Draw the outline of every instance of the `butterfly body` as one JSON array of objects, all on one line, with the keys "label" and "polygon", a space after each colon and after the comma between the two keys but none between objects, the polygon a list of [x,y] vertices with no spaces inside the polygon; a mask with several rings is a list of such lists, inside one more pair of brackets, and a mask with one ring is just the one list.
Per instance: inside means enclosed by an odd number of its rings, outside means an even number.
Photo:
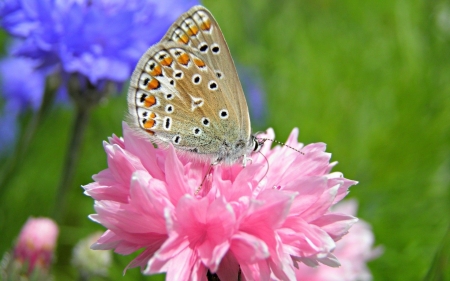
[{"label": "butterfly body", "polygon": [[232,164],[259,148],[260,144],[251,133],[251,129],[247,103],[230,53],[219,27],[209,11],[200,6],[195,6],[185,13],[175,22],[161,41],[147,50],[138,63],[132,75],[128,95],[128,103],[131,125],[156,144],[171,144],[179,151],[194,158],[212,163],[223,163]]}]

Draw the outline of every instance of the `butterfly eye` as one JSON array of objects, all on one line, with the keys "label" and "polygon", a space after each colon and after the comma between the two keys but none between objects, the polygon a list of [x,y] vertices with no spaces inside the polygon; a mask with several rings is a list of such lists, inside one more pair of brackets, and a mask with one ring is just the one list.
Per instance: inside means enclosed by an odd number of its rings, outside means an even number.
[{"label": "butterfly eye", "polygon": [[214,55],[215,54],[219,54],[220,52],[220,48],[218,44],[215,43],[211,45],[211,49]]},{"label": "butterfly eye", "polygon": [[218,87],[216,82],[214,81],[210,81],[208,85],[208,88],[211,90],[217,90]]},{"label": "butterfly eye", "polygon": [[205,126],[209,126],[210,122],[208,118],[204,117],[203,117],[201,122],[203,122],[201,123]]},{"label": "butterfly eye", "polygon": [[192,79],[192,82],[197,85],[201,82],[201,76],[197,74],[195,74]]},{"label": "butterfly eye", "polygon": [[254,137],[252,137],[253,145],[253,151],[256,152],[260,151],[264,143],[263,141],[259,141]]},{"label": "butterfly eye", "polygon": [[222,119],[227,119],[229,115],[227,110],[225,109],[221,110],[219,113],[219,117]]}]

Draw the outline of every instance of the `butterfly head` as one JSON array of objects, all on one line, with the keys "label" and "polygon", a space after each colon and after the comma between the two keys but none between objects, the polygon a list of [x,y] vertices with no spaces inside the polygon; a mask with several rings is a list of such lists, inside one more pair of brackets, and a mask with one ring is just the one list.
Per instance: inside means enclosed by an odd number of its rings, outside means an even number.
[{"label": "butterfly head", "polygon": [[241,139],[232,144],[226,141],[223,142],[221,149],[215,162],[216,163],[235,164],[239,158],[240,160],[243,156],[245,160],[249,154],[250,155],[255,152],[259,152],[264,144],[265,140],[258,139],[252,134],[248,141]]}]

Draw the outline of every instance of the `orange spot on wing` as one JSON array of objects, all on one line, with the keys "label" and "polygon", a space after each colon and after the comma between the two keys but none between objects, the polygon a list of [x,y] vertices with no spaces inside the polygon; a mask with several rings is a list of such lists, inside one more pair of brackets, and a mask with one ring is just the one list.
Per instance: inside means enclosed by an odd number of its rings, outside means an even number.
[{"label": "orange spot on wing", "polygon": [[205,19],[200,26],[201,29],[204,30],[210,30],[211,27],[211,23],[209,19]]},{"label": "orange spot on wing", "polygon": [[172,64],[173,60],[171,57],[166,57],[160,61],[160,64],[164,66],[170,66]]},{"label": "orange spot on wing", "polygon": [[179,34],[179,39],[178,41],[179,43],[188,44],[189,40],[189,37],[184,33],[180,35]]},{"label": "orange spot on wing", "polygon": [[189,63],[190,59],[189,55],[186,53],[182,53],[178,58],[178,62],[183,65],[187,65]]},{"label": "orange spot on wing", "polygon": [[145,107],[149,107],[154,105],[155,103],[156,105],[156,97],[151,95],[152,96],[148,96],[146,99],[145,97],[144,105]]},{"label": "orange spot on wing", "polygon": [[156,116],[156,114],[152,112],[151,113],[149,117],[149,118],[154,119]]},{"label": "orange spot on wing", "polygon": [[190,36],[195,36],[198,32],[199,31],[198,27],[194,25],[195,26],[191,26],[187,31],[187,34]]},{"label": "orange spot on wing", "polygon": [[153,78],[148,84],[147,86],[147,90],[152,90],[156,89],[160,87],[160,82],[156,79]]},{"label": "orange spot on wing", "polygon": [[201,68],[205,67],[205,64],[203,60],[196,58],[194,58],[194,62],[196,66],[197,65],[200,69]]},{"label": "orange spot on wing", "polygon": [[156,65],[150,73],[150,75],[155,76],[160,76],[162,74],[162,70],[160,66],[158,65]]},{"label": "orange spot on wing", "polygon": [[149,119],[149,120],[145,122],[144,127],[146,129],[152,128],[155,124],[155,120]]}]

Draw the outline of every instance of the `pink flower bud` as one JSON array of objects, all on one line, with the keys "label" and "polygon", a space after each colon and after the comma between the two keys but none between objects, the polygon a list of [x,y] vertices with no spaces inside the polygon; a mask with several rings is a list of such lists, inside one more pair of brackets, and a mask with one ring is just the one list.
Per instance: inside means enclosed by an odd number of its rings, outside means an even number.
[{"label": "pink flower bud", "polygon": [[29,218],[23,227],[19,235],[14,251],[14,255],[13,259],[17,262],[28,265],[28,273],[31,274],[35,268],[39,268],[41,270],[48,270],[52,262],[58,234],[58,228],[55,222],[47,218]]}]

